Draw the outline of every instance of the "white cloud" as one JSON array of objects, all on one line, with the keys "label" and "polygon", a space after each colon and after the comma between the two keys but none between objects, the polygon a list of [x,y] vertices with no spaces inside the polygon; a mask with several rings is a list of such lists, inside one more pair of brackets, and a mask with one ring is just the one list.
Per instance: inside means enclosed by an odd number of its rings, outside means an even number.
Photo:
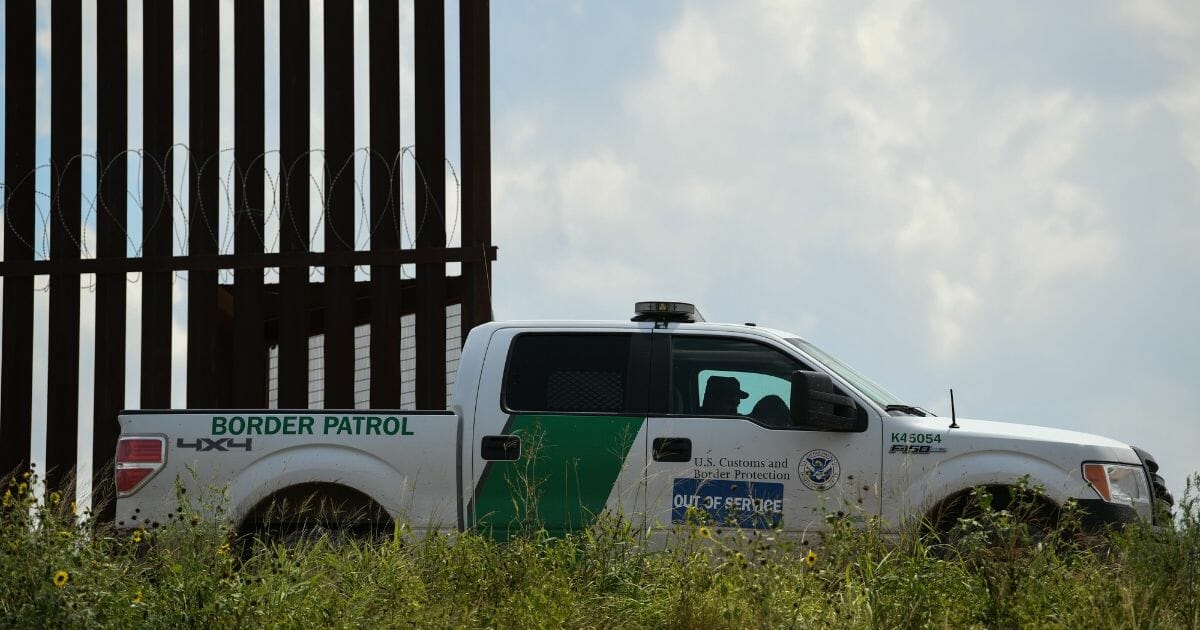
[{"label": "white cloud", "polygon": [[[617,159],[612,152],[605,150],[596,155],[588,156],[567,165],[558,177],[558,184],[563,220],[567,235],[571,242],[581,244],[592,239],[603,239],[629,232],[634,222],[633,195],[637,177],[634,167]],[[584,216],[589,218],[585,221],[576,220]]]},{"label": "white cloud", "polygon": [[1042,99],[1029,121],[1030,128],[1022,130],[1031,137],[1020,156],[1025,178],[1036,179],[1056,175],[1076,158],[1080,142],[1095,131],[1096,115],[1091,106],[1071,98],[1068,94],[1057,92]]},{"label": "white cloud", "polygon": [[[1183,80],[1169,92],[1162,97],[1163,104],[1180,124],[1180,140],[1184,153],[1196,176],[1192,181],[1195,181],[1194,194],[1200,199],[1200,62],[1195,63],[1188,78]],[[1200,46],[1196,46],[1194,53],[1200,56]]]},{"label": "white cloud", "polygon": [[623,297],[618,310],[623,314],[638,296],[652,294],[655,288],[661,288],[661,282],[656,280],[654,272],[635,261],[624,261],[618,260],[598,262],[590,257],[576,256],[559,262],[552,267],[547,267],[538,273],[538,280],[546,285],[549,293],[595,310],[611,313],[614,304],[602,302],[605,296],[618,295]]},{"label": "white cloud", "polygon": [[726,28],[719,33],[713,20],[699,11],[688,10],[676,24],[660,38],[657,48],[658,73],[654,80],[631,90],[627,96],[631,109],[649,108],[661,116],[668,125],[680,125],[686,115],[695,115],[680,106],[685,102],[696,103],[712,94],[718,82],[727,76],[731,68],[726,56],[724,41],[729,41]]},{"label": "white cloud", "polygon": [[1102,275],[1118,255],[1120,240],[1104,219],[1104,213],[1083,189],[1064,183],[1056,185],[1050,193],[1053,199],[1051,207],[1039,216],[1028,217],[1018,224],[1013,234],[1014,257],[1023,272],[1022,277],[1031,287],[1036,287],[1081,274]]},{"label": "white cloud", "polygon": [[896,234],[896,244],[902,248],[939,248],[952,247],[961,242],[963,236],[962,211],[968,196],[957,183],[949,182],[940,186],[924,175],[912,176],[909,182],[912,200],[909,209],[909,217]]},{"label": "white cloud", "polygon": [[1126,19],[1143,28],[1157,34],[1181,37],[1193,36],[1200,33],[1200,12],[1195,4],[1186,0],[1140,0],[1139,2],[1117,3],[1112,7],[1120,18]]},{"label": "white cloud", "polygon": [[172,345],[171,404],[172,408],[187,408],[186,388],[188,371],[186,358],[187,342],[187,324],[188,320],[187,311],[187,272],[179,272],[174,275],[172,289]]},{"label": "white cloud", "polygon": [[707,17],[699,13],[687,11],[677,25],[662,38],[658,51],[659,59],[670,81],[677,86],[701,92],[709,90],[728,70],[717,29]]},{"label": "white cloud", "polygon": [[49,59],[51,55],[51,32],[49,24],[49,7],[43,3],[39,3],[38,12],[38,22],[39,26],[35,38],[37,53],[44,58]]},{"label": "white cloud", "polygon": [[783,53],[782,58],[786,60],[795,72],[804,73],[809,71],[813,56],[818,34],[818,25],[823,19],[822,11],[825,7],[822,3],[809,0],[800,1],[788,0],[760,0],[755,12],[765,35],[772,38],[774,44]]},{"label": "white cloud", "polygon": [[693,176],[682,178],[669,192],[673,204],[689,210],[695,214],[697,221],[717,217],[723,214],[728,214],[736,209],[736,200],[730,195],[728,190],[717,181]]},{"label": "white cloud", "polygon": [[51,55],[50,7],[48,1],[44,0],[37,3],[36,16],[37,31],[35,38],[39,68],[45,68],[46,72],[38,72],[35,77],[37,135],[42,136],[49,136],[51,124],[50,117],[50,84],[48,77]]},{"label": "white cloud", "polygon": [[906,78],[918,69],[913,57],[916,48],[913,43],[920,42],[919,47],[927,49],[929,42],[910,29],[915,25],[909,14],[913,2],[901,1],[876,3],[859,15],[852,26],[854,46],[863,70],[886,81],[895,81]]},{"label": "white cloud", "polygon": [[1176,68],[1170,83],[1156,98],[1172,115],[1173,121],[1179,125],[1179,140],[1194,172],[1194,194],[1200,199],[1200,37],[1200,5],[1184,0],[1146,0],[1132,3],[1119,3],[1113,6],[1116,19],[1139,28]]},{"label": "white cloud", "polygon": [[931,339],[934,351],[943,358],[955,355],[962,347],[969,323],[981,306],[979,297],[969,284],[949,280],[943,272],[935,271],[928,276],[928,286],[933,298],[932,311],[929,324]]},{"label": "white cloud", "polygon": [[33,350],[32,373],[33,387],[31,403],[31,462],[36,463],[38,469],[45,470],[46,455],[45,438],[47,411],[47,400],[45,385],[48,379],[48,322],[49,304],[48,291],[35,291],[33,298],[34,317],[33,322]]},{"label": "white cloud", "polygon": [[81,63],[82,89],[81,87],[82,113],[81,129],[83,153],[94,153],[96,149],[97,135],[97,101],[98,89],[97,64],[96,0],[89,0],[81,3],[82,25],[82,42],[81,46],[82,58]]}]

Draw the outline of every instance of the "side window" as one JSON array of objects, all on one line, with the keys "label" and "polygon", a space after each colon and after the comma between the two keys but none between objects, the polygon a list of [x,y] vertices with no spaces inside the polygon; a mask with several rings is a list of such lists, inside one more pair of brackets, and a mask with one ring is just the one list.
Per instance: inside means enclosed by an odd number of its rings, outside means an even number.
[{"label": "side window", "polygon": [[671,412],[677,414],[717,416],[741,415],[751,417],[768,426],[791,426],[790,405],[790,380],[792,372],[808,368],[782,352],[765,345],[743,339],[674,335],[671,342],[672,370]]},{"label": "side window", "polygon": [[514,338],[506,370],[503,394],[504,406],[508,411],[585,413],[619,413],[629,409],[627,391],[629,382],[631,334],[616,334],[528,333]]}]

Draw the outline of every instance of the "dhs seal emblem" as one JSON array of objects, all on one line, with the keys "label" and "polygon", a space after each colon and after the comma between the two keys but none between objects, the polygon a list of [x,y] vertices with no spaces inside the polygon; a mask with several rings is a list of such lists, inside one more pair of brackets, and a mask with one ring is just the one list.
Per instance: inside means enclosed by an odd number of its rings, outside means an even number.
[{"label": "dhs seal emblem", "polygon": [[840,475],[840,466],[836,457],[829,451],[822,449],[814,449],[805,454],[800,461],[798,474],[801,480],[808,488],[819,491],[827,490],[836,484]]}]

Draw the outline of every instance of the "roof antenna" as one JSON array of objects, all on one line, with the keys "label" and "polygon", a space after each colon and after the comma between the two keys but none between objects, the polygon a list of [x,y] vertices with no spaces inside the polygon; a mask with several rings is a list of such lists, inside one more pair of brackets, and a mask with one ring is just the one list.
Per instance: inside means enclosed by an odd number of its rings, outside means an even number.
[{"label": "roof antenna", "polygon": [[956,421],[956,416],[954,398],[954,391],[951,387],[950,392],[950,399],[951,407],[952,421],[949,427],[951,429],[960,428]]}]

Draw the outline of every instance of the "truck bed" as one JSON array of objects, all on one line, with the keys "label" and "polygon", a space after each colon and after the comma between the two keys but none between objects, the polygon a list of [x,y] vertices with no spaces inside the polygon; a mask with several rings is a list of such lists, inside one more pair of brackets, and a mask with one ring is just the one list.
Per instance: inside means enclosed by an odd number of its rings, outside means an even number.
[{"label": "truck bed", "polygon": [[[236,526],[281,489],[306,485],[343,486],[363,493],[394,517],[406,519],[416,528],[450,529],[459,527],[462,521],[461,460],[461,421],[452,411],[398,410],[222,410],[125,411],[120,415],[121,438],[160,438],[163,445],[162,460],[154,472],[131,491],[118,494],[116,519],[118,527],[155,527],[178,517],[182,501],[206,517],[218,516]],[[153,466],[145,463],[122,463],[119,455],[118,466]]]}]

